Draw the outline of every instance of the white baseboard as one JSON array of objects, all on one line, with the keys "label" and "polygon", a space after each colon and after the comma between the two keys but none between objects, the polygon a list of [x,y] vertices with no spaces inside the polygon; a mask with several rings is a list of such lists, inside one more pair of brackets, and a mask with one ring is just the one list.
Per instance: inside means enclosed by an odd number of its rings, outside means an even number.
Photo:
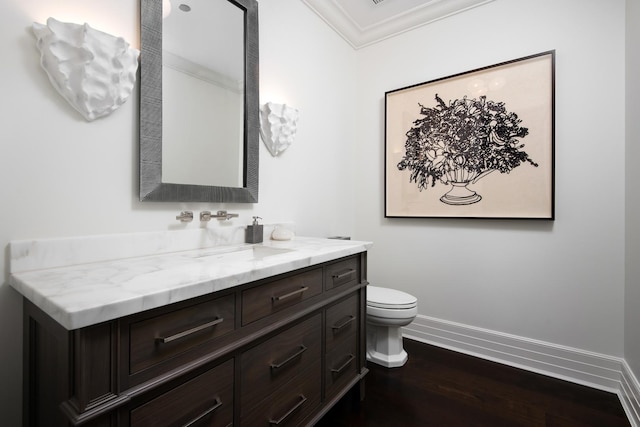
[{"label": "white baseboard", "polygon": [[626,413],[631,422],[634,427],[640,427],[640,384],[628,365],[625,360],[623,361],[622,368],[621,383],[621,387],[619,392],[619,396]]},{"label": "white baseboard", "polygon": [[624,359],[508,334],[420,315],[413,322],[402,329],[404,337],[486,359],[617,394],[633,427],[640,427],[640,387],[636,378]]}]

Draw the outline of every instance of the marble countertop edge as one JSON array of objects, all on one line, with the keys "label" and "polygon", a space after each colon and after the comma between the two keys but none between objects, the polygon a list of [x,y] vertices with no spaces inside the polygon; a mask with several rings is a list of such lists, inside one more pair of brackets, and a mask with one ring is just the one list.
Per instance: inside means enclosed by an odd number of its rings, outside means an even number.
[{"label": "marble countertop edge", "polygon": [[67,266],[11,274],[9,281],[11,286],[68,330],[73,330],[219,291],[225,290],[244,284],[366,251],[372,246],[371,242],[298,237],[288,242],[269,241],[256,245],[236,245],[231,248],[243,250],[258,246],[283,249],[289,252],[256,260],[241,260],[222,263],[217,261],[219,255],[227,253],[227,246],[223,246],[140,257]]}]

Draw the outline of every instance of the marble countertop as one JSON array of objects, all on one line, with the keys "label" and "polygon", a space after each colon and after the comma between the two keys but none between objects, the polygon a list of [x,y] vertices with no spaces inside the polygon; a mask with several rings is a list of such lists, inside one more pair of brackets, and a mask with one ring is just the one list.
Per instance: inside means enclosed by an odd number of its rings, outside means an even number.
[{"label": "marble countertop", "polygon": [[[13,268],[9,282],[11,286],[67,329],[71,330],[170,304],[290,271],[366,251],[372,246],[370,242],[301,237],[288,241],[267,241],[255,245],[243,244],[227,245],[118,259],[88,262],[70,265],[56,265],[52,267],[25,269]],[[35,252],[36,245],[31,241],[28,245],[18,241],[12,249],[11,256],[17,266],[23,263],[30,251]]]}]

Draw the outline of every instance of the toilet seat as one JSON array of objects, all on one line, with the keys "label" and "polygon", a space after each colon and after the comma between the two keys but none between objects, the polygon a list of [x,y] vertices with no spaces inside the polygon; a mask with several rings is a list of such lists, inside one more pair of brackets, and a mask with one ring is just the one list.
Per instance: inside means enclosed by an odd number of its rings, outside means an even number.
[{"label": "toilet seat", "polygon": [[368,321],[379,323],[404,326],[413,321],[417,314],[417,307],[409,308],[397,308],[393,309],[367,306],[366,313]]},{"label": "toilet seat", "polygon": [[398,290],[372,286],[367,286],[367,306],[369,307],[390,310],[409,310],[417,307],[417,298],[407,293]]}]

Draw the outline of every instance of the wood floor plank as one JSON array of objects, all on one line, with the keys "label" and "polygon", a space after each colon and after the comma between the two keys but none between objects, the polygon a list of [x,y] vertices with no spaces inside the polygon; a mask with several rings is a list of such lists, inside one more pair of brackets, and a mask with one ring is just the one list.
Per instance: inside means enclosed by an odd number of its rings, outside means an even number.
[{"label": "wood floor plank", "polygon": [[434,426],[441,427],[631,427],[617,396],[613,394],[429,345],[405,339],[404,344],[409,356],[407,364],[401,368],[388,369],[369,363],[370,372],[366,379],[366,394],[364,402],[359,402],[356,395],[348,395],[318,423],[319,427],[345,427],[349,426],[388,427]]}]

